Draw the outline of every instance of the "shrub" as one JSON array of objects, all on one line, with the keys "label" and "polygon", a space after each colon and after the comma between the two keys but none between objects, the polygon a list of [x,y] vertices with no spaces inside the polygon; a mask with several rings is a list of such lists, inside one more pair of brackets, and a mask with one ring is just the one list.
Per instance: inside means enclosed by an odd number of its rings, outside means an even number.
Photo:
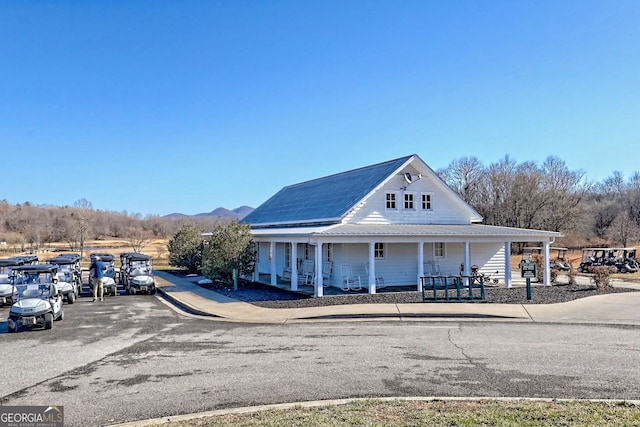
[{"label": "shrub", "polygon": [[598,289],[607,289],[611,287],[611,271],[610,267],[604,266],[596,266],[592,267],[588,267],[588,272],[592,274],[590,278],[591,283]]},{"label": "shrub", "polygon": [[231,222],[221,222],[217,224],[211,232],[211,236],[204,241],[204,249],[202,271],[207,278],[214,280],[221,280],[229,282],[233,279],[233,271],[236,270],[239,276],[248,275],[254,272],[256,259],[256,253],[249,224],[240,224],[233,221]]},{"label": "shrub", "polygon": [[[543,255],[539,254],[532,254],[531,259],[534,262],[536,270],[536,278],[539,283],[543,283],[544,279],[544,259]],[[553,284],[554,280],[552,277],[552,282]]]},{"label": "shrub", "polygon": [[576,279],[577,273],[575,269],[574,269],[571,261],[568,261],[569,267],[570,267],[568,273],[568,284],[572,286],[575,285],[576,285]]},{"label": "shrub", "polygon": [[202,249],[203,239],[199,230],[191,224],[187,224],[182,227],[172,238],[168,243],[169,259],[169,264],[173,266],[182,267],[186,268],[190,272],[197,272],[201,269],[202,257]]}]

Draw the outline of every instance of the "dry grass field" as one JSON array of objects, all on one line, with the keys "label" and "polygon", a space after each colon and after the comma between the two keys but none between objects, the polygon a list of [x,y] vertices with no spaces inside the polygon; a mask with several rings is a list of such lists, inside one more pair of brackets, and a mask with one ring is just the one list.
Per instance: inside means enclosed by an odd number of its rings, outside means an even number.
[{"label": "dry grass field", "polygon": [[[109,239],[105,240],[91,240],[85,242],[83,257],[82,262],[82,266],[88,268],[90,263],[89,258],[91,253],[95,253],[99,252],[106,253],[110,253],[117,257],[122,253],[133,251],[131,244],[128,240],[120,239]],[[154,258],[154,268],[159,269],[164,269],[168,268],[168,256],[169,254],[167,249],[168,239],[152,239],[145,244],[141,252]],[[78,253],[78,251],[70,251],[67,243],[52,243],[36,254],[38,256],[41,263],[46,262],[46,260],[54,257],[60,252],[73,252]],[[10,257],[16,255],[24,255],[24,252],[12,252],[7,250],[0,253],[0,257]]]}]

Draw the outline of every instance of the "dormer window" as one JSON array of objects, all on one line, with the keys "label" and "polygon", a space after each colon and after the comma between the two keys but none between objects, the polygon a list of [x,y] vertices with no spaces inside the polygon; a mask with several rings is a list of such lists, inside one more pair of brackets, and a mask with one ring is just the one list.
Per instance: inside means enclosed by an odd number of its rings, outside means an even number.
[{"label": "dormer window", "polygon": [[404,193],[404,209],[409,210],[413,210],[414,208],[414,194],[412,193]]},{"label": "dormer window", "polygon": [[395,210],[397,209],[396,198],[396,193],[392,192],[387,192],[386,195],[386,209],[391,210]]},{"label": "dormer window", "polygon": [[424,210],[432,210],[432,194],[430,193],[422,193],[421,198],[421,209]]}]

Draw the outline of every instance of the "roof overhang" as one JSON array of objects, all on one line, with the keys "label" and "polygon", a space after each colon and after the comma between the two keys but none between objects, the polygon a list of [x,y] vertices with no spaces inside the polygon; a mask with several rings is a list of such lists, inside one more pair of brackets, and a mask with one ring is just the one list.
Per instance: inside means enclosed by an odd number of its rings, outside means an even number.
[{"label": "roof overhang", "polygon": [[390,242],[402,243],[431,241],[444,242],[552,242],[563,234],[557,232],[476,224],[445,225],[437,224],[377,224],[373,225],[353,224],[340,224],[331,226],[315,227],[304,227],[269,229],[253,229],[252,233],[255,241],[271,241],[281,239],[317,241],[340,243],[355,243],[363,241]]}]

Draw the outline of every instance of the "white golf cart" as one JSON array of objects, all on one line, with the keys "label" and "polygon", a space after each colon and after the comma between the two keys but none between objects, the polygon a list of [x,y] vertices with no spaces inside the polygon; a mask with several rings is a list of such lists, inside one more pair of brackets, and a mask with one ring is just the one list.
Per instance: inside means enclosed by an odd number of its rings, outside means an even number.
[{"label": "white golf cart", "polygon": [[11,279],[14,291],[13,297],[15,301],[11,307],[8,320],[8,330],[11,334],[21,328],[38,328],[51,329],[55,320],[62,320],[64,316],[63,309],[63,297],[57,288],[57,266],[47,264],[34,265],[13,267]]},{"label": "white golf cart", "polygon": [[126,292],[131,294],[142,293],[147,293],[152,295],[156,293],[156,288],[153,274],[152,257],[144,254],[133,252],[120,254],[121,265],[120,270],[120,280],[124,287]]},{"label": "white golf cart", "polygon": [[13,293],[14,289],[10,279],[12,272],[13,268],[24,264],[22,260],[11,258],[6,259],[0,259],[0,305],[13,305]]},{"label": "white golf cart", "polygon": [[[92,265],[96,257],[99,257],[104,266],[103,271],[104,276],[103,281],[104,295],[117,296],[117,290],[116,273],[115,264],[115,259],[114,255],[107,253],[92,253],[90,256]],[[93,291],[93,281],[89,279],[89,287],[92,295]]]},{"label": "white golf cart", "polygon": [[80,266],[80,255],[76,254],[62,254],[48,260],[48,264],[54,265],[58,267],[57,277],[58,281],[57,285],[58,289],[69,304],[73,304],[80,295],[81,293]]}]

